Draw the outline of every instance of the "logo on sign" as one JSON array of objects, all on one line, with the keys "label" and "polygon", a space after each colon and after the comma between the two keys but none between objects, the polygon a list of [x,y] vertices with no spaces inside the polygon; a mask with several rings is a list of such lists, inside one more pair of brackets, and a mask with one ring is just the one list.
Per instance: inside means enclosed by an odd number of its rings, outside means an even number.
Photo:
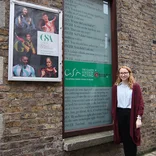
[{"label": "logo on sign", "polygon": [[52,36],[48,34],[41,34],[40,36],[40,40],[44,41],[45,42],[53,42]]}]

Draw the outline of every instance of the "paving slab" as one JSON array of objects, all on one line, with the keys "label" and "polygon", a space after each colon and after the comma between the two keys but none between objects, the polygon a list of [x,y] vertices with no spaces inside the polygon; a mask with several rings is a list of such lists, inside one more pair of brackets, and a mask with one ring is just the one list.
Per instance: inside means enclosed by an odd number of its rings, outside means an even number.
[{"label": "paving slab", "polygon": [[142,155],[144,156],[156,156],[156,151],[153,151],[153,152]]}]

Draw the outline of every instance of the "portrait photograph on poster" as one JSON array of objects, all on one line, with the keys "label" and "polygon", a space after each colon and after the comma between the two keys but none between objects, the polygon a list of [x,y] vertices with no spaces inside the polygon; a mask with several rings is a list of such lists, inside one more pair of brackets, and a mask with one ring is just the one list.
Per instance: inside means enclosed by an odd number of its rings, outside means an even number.
[{"label": "portrait photograph on poster", "polygon": [[8,76],[8,80],[15,81],[51,81],[58,82],[62,80],[62,11],[58,9],[50,8],[45,7],[24,2],[17,1],[15,0],[11,0],[10,3],[11,10],[10,16],[9,39],[9,57]]}]

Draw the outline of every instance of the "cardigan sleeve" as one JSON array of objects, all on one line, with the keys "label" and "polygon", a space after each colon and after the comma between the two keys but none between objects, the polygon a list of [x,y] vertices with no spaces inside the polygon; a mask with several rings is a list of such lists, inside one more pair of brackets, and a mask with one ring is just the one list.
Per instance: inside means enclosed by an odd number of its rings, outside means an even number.
[{"label": "cardigan sleeve", "polygon": [[116,104],[117,100],[116,102],[117,99],[116,98],[117,94],[116,96],[117,92],[117,87],[115,84],[112,88],[112,111],[111,112],[113,120],[115,119],[115,117],[116,111],[115,113],[116,109]]},{"label": "cardigan sleeve", "polygon": [[142,94],[141,88],[140,88],[139,84],[136,84],[137,100],[138,107],[137,111],[137,115],[138,115],[142,116],[144,111],[144,104]]}]

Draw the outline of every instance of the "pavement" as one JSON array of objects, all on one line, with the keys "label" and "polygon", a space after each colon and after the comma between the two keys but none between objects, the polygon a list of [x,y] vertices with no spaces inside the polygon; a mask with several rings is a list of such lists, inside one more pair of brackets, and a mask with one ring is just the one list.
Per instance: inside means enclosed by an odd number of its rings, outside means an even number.
[{"label": "pavement", "polygon": [[156,156],[156,151],[155,151],[148,153],[141,156]]}]

